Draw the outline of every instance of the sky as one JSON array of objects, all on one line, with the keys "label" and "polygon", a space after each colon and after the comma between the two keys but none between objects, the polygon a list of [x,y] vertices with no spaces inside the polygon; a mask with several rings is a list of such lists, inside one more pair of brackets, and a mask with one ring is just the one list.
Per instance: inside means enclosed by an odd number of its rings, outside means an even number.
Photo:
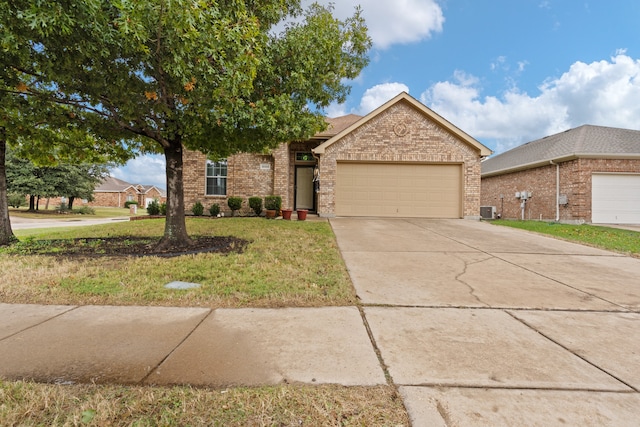
[{"label": "sky", "polygon": [[[365,0],[334,0],[335,15],[342,18],[352,15],[355,5],[360,4],[373,41],[369,64],[356,80],[348,82],[353,87],[345,104],[332,104],[325,112],[329,118],[349,114],[365,115],[403,91],[409,94],[498,154],[524,143],[586,124],[624,128],[640,130],[640,2],[636,0]],[[165,189],[164,160],[159,156],[142,156],[113,171],[111,175],[132,183],[153,184]],[[319,0],[328,5],[330,0]]]}]

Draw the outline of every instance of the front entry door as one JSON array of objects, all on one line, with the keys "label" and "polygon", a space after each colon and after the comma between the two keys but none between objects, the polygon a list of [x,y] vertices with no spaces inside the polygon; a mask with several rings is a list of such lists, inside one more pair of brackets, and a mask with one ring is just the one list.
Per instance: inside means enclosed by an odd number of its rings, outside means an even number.
[{"label": "front entry door", "polygon": [[313,181],[314,173],[314,166],[296,166],[295,187],[295,209],[307,209],[312,211],[315,210],[314,201],[314,185]]}]

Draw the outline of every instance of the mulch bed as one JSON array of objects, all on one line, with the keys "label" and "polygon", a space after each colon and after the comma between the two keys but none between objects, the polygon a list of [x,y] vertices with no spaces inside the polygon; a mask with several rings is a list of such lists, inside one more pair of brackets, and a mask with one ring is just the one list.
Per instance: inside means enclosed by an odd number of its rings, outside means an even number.
[{"label": "mulch bed", "polygon": [[[193,244],[185,248],[164,250],[158,251],[157,247],[160,237],[142,237],[120,236],[118,237],[65,239],[30,241],[29,254],[50,255],[72,257],[93,257],[144,256],[172,257],[190,254],[205,253],[211,252],[224,254],[235,253],[242,253],[249,241],[229,236],[191,236]],[[20,252],[24,253],[24,249]]]}]

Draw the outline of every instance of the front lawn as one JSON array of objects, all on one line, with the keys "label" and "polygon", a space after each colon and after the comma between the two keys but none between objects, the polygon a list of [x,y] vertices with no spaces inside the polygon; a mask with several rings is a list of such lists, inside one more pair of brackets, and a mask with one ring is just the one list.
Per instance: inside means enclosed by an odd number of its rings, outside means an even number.
[{"label": "front lawn", "polygon": [[[164,219],[123,222],[61,230],[17,230],[16,234],[23,242],[8,248],[0,248],[0,301],[10,303],[196,306],[205,307],[258,307],[354,305],[356,301],[353,289],[329,224],[321,221],[299,221],[267,220],[260,218],[187,218],[187,225],[190,235],[209,236],[230,236],[248,241],[242,252],[216,253],[201,253],[170,258],[151,256],[63,256],[55,253],[62,250],[54,240],[127,236],[138,237],[161,237],[164,227]],[[186,290],[168,290],[163,286],[173,280],[201,284],[201,288]],[[44,249],[52,254],[46,255],[29,254]],[[95,252],[101,252],[100,246],[93,241],[86,241],[95,246]]]},{"label": "front lawn", "polygon": [[532,221],[500,220],[491,221],[492,224],[512,227],[549,235],[571,241],[607,250],[629,254],[637,257],[640,256],[640,233],[635,231],[601,226],[597,226],[584,224],[580,225],[564,224],[552,222]]}]

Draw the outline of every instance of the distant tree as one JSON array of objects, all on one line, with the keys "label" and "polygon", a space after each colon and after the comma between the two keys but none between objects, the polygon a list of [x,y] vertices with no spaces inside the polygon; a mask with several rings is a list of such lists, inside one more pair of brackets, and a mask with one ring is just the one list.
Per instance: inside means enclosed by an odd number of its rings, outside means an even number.
[{"label": "distant tree", "polygon": [[[141,143],[143,150],[163,153],[166,159],[167,213],[164,236],[159,245],[165,247],[178,247],[191,245],[186,229],[183,184],[183,147],[201,151],[217,159],[239,152],[259,152],[287,141],[306,138],[325,126],[320,110],[335,102],[344,102],[350,89],[345,82],[356,77],[368,61],[366,55],[371,43],[359,9],[348,19],[341,21],[332,16],[332,8],[314,4],[303,14],[299,0],[247,0],[243,1],[143,0],[114,2],[107,0],[76,0],[69,2],[44,2],[40,0],[0,0],[0,41],[17,80],[13,87],[26,96],[41,102],[50,102],[68,107],[67,122],[87,130],[105,140]],[[302,18],[284,25],[278,34],[276,25],[292,17]]]}]

